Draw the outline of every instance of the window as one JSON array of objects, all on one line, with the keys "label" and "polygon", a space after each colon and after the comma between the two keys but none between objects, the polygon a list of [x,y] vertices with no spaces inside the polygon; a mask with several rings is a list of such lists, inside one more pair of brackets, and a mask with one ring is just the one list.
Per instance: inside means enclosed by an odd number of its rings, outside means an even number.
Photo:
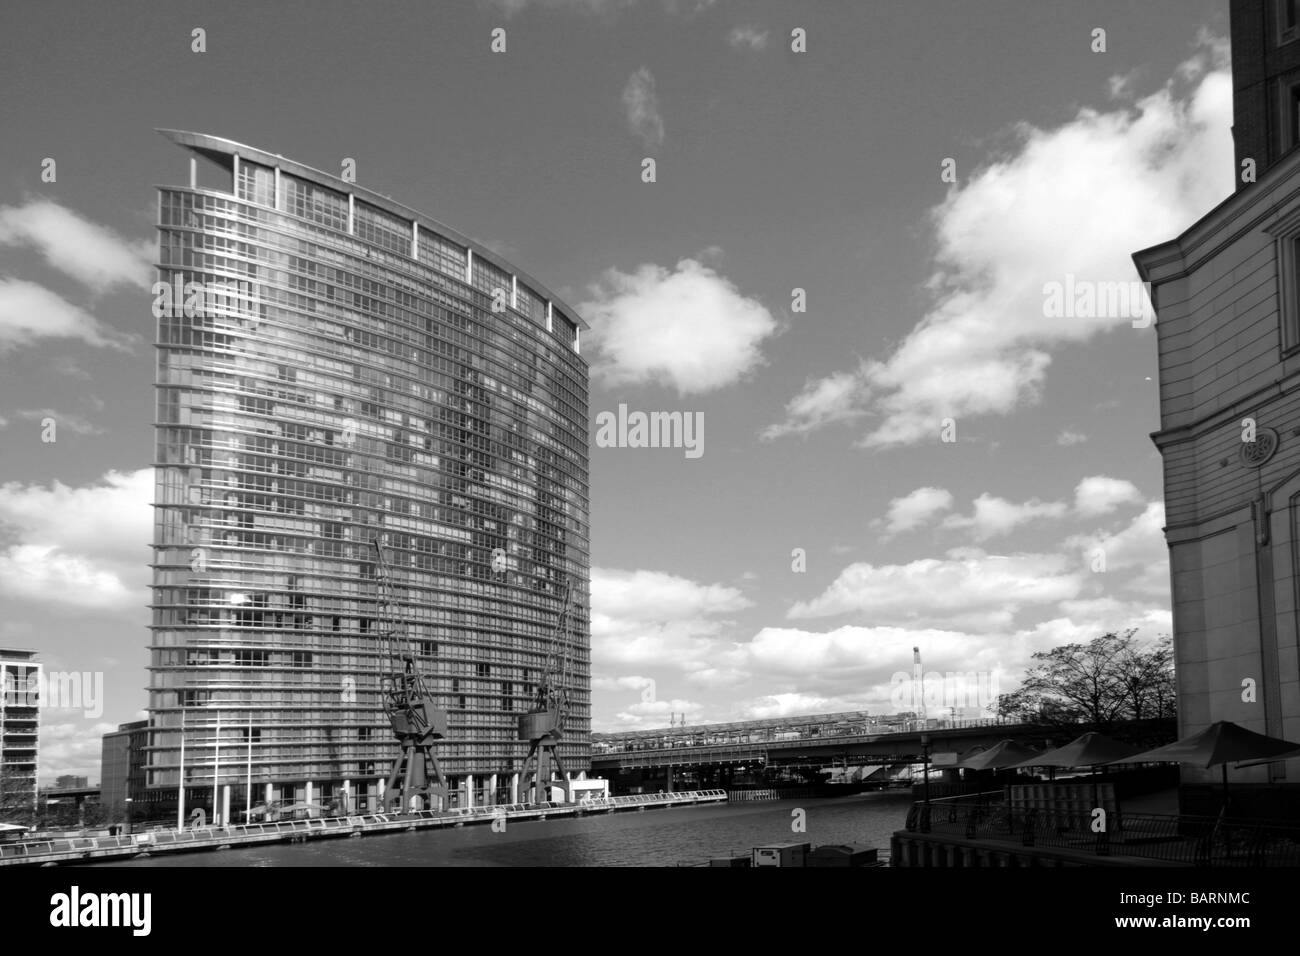
[{"label": "window", "polygon": [[1278,35],[1278,44],[1289,43],[1297,38],[1297,8],[1298,4],[1297,0],[1275,0],[1277,11]]},{"label": "window", "polygon": [[313,656],[311,652],[299,651],[292,652],[292,666],[299,668],[310,668],[313,664]]},{"label": "window", "polygon": [[264,650],[242,649],[236,649],[234,653],[234,663],[238,666],[266,666],[269,662],[269,656],[268,652]]},{"label": "window", "polygon": [[274,206],[274,170],[270,168],[241,159],[238,187],[238,195],[242,199],[266,206]]},{"label": "window", "polygon": [[1300,211],[1291,213],[1266,231],[1273,235],[1275,244],[1279,294],[1278,309],[1280,320],[1280,331],[1279,342],[1282,355],[1286,356],[1300,350]]}]

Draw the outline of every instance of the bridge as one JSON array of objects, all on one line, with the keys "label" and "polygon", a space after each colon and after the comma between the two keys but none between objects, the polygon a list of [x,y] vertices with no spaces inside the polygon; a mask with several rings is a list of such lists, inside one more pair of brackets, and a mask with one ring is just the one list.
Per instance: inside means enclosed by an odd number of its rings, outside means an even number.
[{"label": "bridge", "polygon": [[[839,767],[905,767],[923,763],[928,753],[931,768],[942,771],[970,752],[990,747],[1010,737],[1037,749],[1064,744],[1089,728],[1056,727],[994,719],[909,719],[878,727],[842,720],[828,724],[825,718],[801,718],[802,726],[792,731],[790,718],[757,726],[756,722],[593,735],[592,768],[594,774],[618,779],[623,786],[634,788],[637,782],[672,791],[675,779],[724,787],[740,781],[769,782],[775,777],[814,780],[822,771]],[[1117,735],[1166,730],[1146,727],[1150,720],[1116,727]]]},{"label": "bridge", "polygon": [[783,739],[777,737],[710,743],[688,737],[673,739],[668,735],[657,745],[615,739],[621,735],[604,735],[593,739],[592,770],[614,770],[717,763],[776,763],[784,765],[809,761],[826,766],[839,757],[865,763],[922,762],[922,734],[928,735],[931,759],[942,753],[961,753],[979,747],[988,747],[1008,737],[1045,739],[1049,736],[1059,736],[1059,731],[1031,724],[1003,722],[993,720],[955,721],[932,720],[925,727],[915,726],[870,733],[812,734]]}]

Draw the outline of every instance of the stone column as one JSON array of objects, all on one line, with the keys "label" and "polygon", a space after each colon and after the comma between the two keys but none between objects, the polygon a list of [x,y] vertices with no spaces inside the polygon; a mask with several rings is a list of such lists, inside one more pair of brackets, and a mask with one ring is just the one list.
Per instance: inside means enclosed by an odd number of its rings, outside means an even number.
[{"label": "stone column", "polygon": [[513,773],[511,779],[511,803],[516,804],[520,802],[519,787],[520,777],[519,773]]},{"label": "stone column", "polygon": [[465,806],[470,807],[474,807],[474,791],[475,779],[472,774],[466,774],[465,781],[466,802]]},{"label": "stone column", "polygon": [[485,801],[487,805],[495,805],[497,801],[498,773],[492,773],[489,778],[487,799]]}]

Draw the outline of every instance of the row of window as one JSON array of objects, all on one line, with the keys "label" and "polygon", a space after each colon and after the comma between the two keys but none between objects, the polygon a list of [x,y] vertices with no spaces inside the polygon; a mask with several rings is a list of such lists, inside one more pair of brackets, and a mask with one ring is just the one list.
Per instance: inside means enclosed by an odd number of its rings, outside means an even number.
[{"label": "row of window", "polygon": [[[428,264],[410,259],[410,225],[360,201],[356,205],[358,212],[363,207],[373,210],[372,216],[386,217],[385,231],[390,238],[379,244],[346,234],[346,197],[324,187],[313,187],[331,200],[319,202],[304,223],[286,224],[273,211],[248,207],[235,201],[173,189],[162,192],[160,225],[236,233],[249,239],[275,245],[272,232],[305,232],[318,234],[324,246],[353,253],[356,259],[377,262],[399,273],[413,273],[430,286],[443,286],[450,279],[465,284],[465,254],[453,243],[439,236]],[[490,302],[498,289],[505,291],[507,304],[511,304],[512,276],[477,256],[468,285],[484,296],[483,310],[490,311]],[[538,323],[545,319],[545,308],[536,307],[543,300],[523,284],[518,282],[518,304],[511,307]],[[553,308],[555,332],[571,350],[577,340],[577,325],[561,312]],[[337,220],[336,204],[341,201],[343,226],[337,229],[331,224]],[[418,249],[425,249],[425,235],[438,235],[421,229]],[[311,227],[315,223],[337,231],[324,233]],[[316,261],[326,258],[318,251],[307,256]],[[204,212],[216,214],[222,219],[204,218]],[[282,176],[282,180],[304,183],[294,177]],[[292,186],[297,195],[299,185]],[[273,228],[260,228],[261,223]]]},{"label": "row of window", "polygon": [[[576,325],[557,312],[555,326],[570,347],[558,350],[526,323],[515,328],[515,312],[493,313],[491,295],[455,284],[455,294],[445,294],[442,289],[452,289],[446,278],[436,273],[428,273],[435,281],[430,285],[414,285],[404,274],[412,264],[407,260],[391,273],[377,274],[373,294],[406,307],[407,312],[384,308],[384,318],[393,326],[406,322],[419,326],[410,312],[431,316],[428,302],[438,303],[452,311],[448,319],[454,319],[457,312],[475,312],[485,320],[483,326],[476,330],[481,338],[490,338],[505,346],[527,342],[531,350],[542,352],[549,366],[564,374],[567,386],[585,394],[585,368],[571,347],[576,335]],[[358,250],[365,250],[365,257],[350,258],[338,250],[291,236],[269,233],[261,240],[303,254],[301,259],[208,231],[201,233],[181,233],[183,239],[176,252],[191,245],[217,249],[224,242],[226,247],[261,253],[262,257],[281,266],[308,259],[337,261],[344,269],[333,274],[346,283],[361,270],[375,268],[369,248],[357,243]],[[213,230],[234,225],[231,221],[176,211],[175,218],[183,219],[189,227]],[[250,274],[240,261],[230,257],[222,270],[239,275]],[[175,240],[169,230],[163,230],[163,255],[171,257]],[[248,238],[257,238],[258,229],[247,225]],[[214,201],[212,197],[197,197],[201,200]],[[509,335],[503,333],[503,327],[510,327]],[[194,199],[187,194],[178,194],[183,198]]]}]

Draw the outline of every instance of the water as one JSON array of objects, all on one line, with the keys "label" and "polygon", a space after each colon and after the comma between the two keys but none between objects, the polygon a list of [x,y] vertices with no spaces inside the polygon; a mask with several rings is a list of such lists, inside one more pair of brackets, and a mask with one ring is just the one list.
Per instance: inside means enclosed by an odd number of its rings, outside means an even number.
[{"label": "water", "polygon": [[[100,865],[144,867],[205,866],[215,867],[468,866],[664,866],[700,862],[716,856],[748,854],[755,845],[804,841],[814,845],[858,843],[888,852],[890,833],[903,827],[911,793],[896,791],[842,797],[630,811],[571,819],[510,823],[504,833],[493,832],[488,825],[314,841],[302,844],[277,844],[224,851],[160,856]],[[805,810],[806,833],[792,833],[793,810]]]}]

